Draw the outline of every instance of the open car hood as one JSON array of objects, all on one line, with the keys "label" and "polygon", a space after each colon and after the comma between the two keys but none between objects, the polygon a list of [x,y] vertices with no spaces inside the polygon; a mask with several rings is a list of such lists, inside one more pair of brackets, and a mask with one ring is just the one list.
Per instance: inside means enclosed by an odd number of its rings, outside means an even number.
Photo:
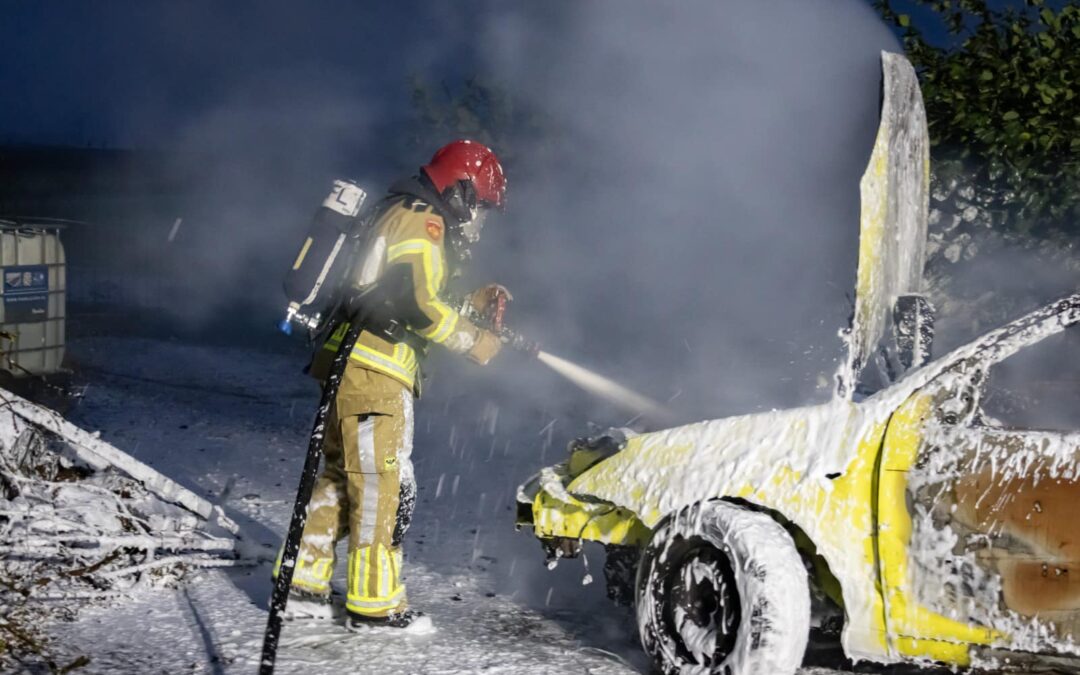
[{"label": "open car hood", "polygon": [[882,52],[883,79],[880,123],[870,160],[860,182],[861,205],[858,266],[853,321],[847,334],[848,352],[847,362],[840,379],[840,394],[851,399],[862,370],[869,364],[892,324],[896,302],[903,296],[918,296],[922,294],[927,232],[929,179],[929,145],[926,115],[914,68],[902,55]]}]

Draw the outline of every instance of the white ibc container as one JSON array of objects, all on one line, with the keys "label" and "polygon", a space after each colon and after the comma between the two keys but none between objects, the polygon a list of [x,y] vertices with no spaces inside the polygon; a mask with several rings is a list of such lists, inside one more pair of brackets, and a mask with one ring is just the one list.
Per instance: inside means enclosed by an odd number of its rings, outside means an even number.
[{"label": "white ibc container", "polygon": [[8,335],[0,336],[0,368],[19,378],[34,375],[51,375],[61,371],[65,345],[66,295],[66,263],[58,226],[30,221],[0,220],[0,329]]}]

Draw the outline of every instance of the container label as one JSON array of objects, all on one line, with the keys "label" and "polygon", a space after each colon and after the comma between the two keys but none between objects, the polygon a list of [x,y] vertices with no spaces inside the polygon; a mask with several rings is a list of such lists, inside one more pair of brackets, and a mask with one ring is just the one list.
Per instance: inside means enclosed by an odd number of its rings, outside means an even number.
[{"label": "container label", "polygon": [[44,265],[28,265],[3,268],[3,289],[4,323],[17,323],[43,321],[47,318],[48,302],[48,268]]}]

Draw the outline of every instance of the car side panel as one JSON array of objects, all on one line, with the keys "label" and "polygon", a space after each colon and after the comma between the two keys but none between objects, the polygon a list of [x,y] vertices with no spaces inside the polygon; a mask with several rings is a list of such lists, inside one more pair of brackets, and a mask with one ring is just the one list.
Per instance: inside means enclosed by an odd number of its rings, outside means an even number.
[{"label": "car side panel", "polygon": [[[936,658],[958,649],[949,645],[988,645],[1008,649],[1039,652],[1074,651],[1070,637],[1080,629],[1080,580],[1072,580],[1080,570],[1080,520],[1075,515],[1075,505],[1080,502],[1080,435],[960,425],[940,425],[934,416],[930,394],[917,394],[897,412],[886,436],[879,501],[881,528],[880,542],[888,626],[896,651],[907,656]],[[966,660],[953,658],[949,661],[964,664]]]}]

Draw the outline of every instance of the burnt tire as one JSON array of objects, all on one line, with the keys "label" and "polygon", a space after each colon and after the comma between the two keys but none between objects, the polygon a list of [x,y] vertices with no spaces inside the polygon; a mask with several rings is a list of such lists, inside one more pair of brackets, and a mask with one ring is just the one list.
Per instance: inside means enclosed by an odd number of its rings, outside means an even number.
[{"label": "burnt tire", "polygon": [[642,646],[662,673],[712,673],[724,675],[793,675],[801,664],[809,635],[810,595],[805,567],[788,533],[769,516],[723,502],[709,502],[689,507],[660,523],[642,554],[636,578],[635,607]]}]

